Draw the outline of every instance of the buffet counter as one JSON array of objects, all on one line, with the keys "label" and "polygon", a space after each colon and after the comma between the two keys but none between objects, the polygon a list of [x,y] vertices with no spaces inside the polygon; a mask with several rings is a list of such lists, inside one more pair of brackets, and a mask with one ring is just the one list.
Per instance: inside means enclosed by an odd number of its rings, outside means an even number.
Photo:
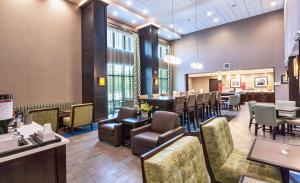
[{"label": "buffet counter", "polygon": [[57,134],[54,135],[61,139],[59,142],[50,143],[46,144],[40,144],[36,143],[30,139],[30,136],[39,130],[43,130],[43,127],[36,123],[32,122],[32,124],[24,125],[16,130],[21,133],[19,134],[23,135],[25,139],[29,139],[35,145],[28,149],[23,151],[13,152],[4,156],[0,156],[0,182],[18,183],[17,182],[29,183],[33,182],[64,183],[66,182],[66,144],[69,143],[69,140]]},{"label": "buffet counter", "polygon": [[275,93],[273,92],[263,92],[255,91],[251,92],[247,91],[248,92],[222,92],[222,96],[225,96],[237,94],[241,94],[241,103],[252,101],[268,103],[275,103]]}]

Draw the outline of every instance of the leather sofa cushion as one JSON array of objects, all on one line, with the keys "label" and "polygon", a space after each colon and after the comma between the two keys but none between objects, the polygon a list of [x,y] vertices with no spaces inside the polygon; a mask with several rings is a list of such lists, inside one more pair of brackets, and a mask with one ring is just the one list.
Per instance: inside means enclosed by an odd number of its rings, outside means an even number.
[{"label": "leather sofa cushion", "polygon": [[135,109],[122,107],[122,109],[121,107],[117,117],[117,122],[121,123],[122,122],[122,118],[123,119],[134,117],[136,116],[137,112]]},{"label": "leather sofa cushion", "polygon": [[105,134],[110,135],[114,135],[114,131],[115,125],[118,125],[118,123],[107,123],[109,124],[104,124],[100,126],[100,131],[104,133]]},{"label": "leather sofa cushion", "polygon": [[134,136],[133,140],[134,142],[134,144],[140,145],[148,147],[153,148],[157,146],[158,136],[161,134],[154,132],[153,132],[147,131],[149,132],[144,132]]},{"label": "leather sofa cushion", "polygon": [[159,133],[164,133],[175,128],[179,125],[178,122],[178,118],[179,116],[175,113],[163,111],[158,111],[154,113],[151,125],[151,131]]}]

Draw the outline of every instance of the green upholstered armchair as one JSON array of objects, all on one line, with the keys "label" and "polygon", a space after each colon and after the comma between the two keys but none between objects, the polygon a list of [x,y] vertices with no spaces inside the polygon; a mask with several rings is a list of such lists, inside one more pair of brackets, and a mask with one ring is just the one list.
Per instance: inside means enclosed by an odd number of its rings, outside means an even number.
[{"label": "green upholstered armchair", "polygon": [[143,182],[152,183],[174,183],[179,182],[184,183],[188,183],[192,182],[197,183],[209,183],[210,181],[209,175],[207,171],[202,149],[202,147],[197,137],[187,136],[183,137],[179,136],[147,153],[141,156],[143,176]]},{"label": "green upholstered armchair", "polygon": [[255,119],[255,109],[256,101],[249,101],[248,104],[250,118],[249,127],[250,130],[252,123],[253,125],[253,119]]},{"label": "green upholstered armchair", "polygon": [[91,125],[91,129],[93,129],[92,123],[93,121],[93,104],[91,103],[85,103],[87,104],[82,104],[72,105],[71,108],[71,113],[70,117],[67,117],[63,118],[64,127],[65,126],[70,127],[72,131],[72,134],[74,134],[74,128],[76,127],[80,127],[86,125]]},{"label": "green upholstered armchair", "polygon": [[58,122],[59,108],[44,108],[46,109],[41,109],[31,110],[27,112],[31,115],[32,115],[32,121],[33,121],[41,125],[43,125],[47,123],[50,123],[53,131],[55,131],[57,130]]},{"label": "green upholstered armchair", "polygon": [[234,148],[233,140],[231,135],[230,128],[228,124],[227,119],[221,117],[219,118],[214,118],[207,121],[201,125],[201,137],[203,142],[204,152],[207,163],[211,166],[208,169],[211,175],[211,178],[214,180],[225,183],[238,183],[241,176],[244,175],[257,179],[262,180],[273,183],[281,183],[281,175],[280,170],[276,168],[271,166],[250,161],[246,159],[246,154]]}]

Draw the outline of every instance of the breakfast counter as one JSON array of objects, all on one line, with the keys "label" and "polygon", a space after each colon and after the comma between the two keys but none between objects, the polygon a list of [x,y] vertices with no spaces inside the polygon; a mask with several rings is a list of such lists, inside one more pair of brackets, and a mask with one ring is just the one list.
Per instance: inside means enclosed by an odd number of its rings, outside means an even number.
[{"label": "breakfast counter", "polygon": [[[65,183],[66,181],[66,146],[69,142],[69,140],[63,137],[58,134],[54,134],[61,139],[59,142],[52,143],[44,145],[36,143],[37,145],[30,149],[15,153],[12,153],[6,156],[2,156],[0,159],[0,182],[18,183],[16,182],[30,183],[34,182]],[[29,125],[24,125],[20,127],[17,131],[26,138],[38,131],[43,129],[43,127],[34,122]]]}]

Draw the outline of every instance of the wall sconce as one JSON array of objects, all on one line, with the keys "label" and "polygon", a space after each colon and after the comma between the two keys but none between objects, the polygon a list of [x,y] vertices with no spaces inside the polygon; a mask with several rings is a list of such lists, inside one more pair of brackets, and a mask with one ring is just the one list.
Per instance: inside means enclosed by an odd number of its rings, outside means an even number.
[{"label": "wall sconce", "polygon": [[98,82],[99,86],[104,87],[105,85],[105,77],[98,77]]},{"label": "wall sconce", "polygon": [[158,79],[153,79],[153,81],[154,85],[158,85]]},{"label": "wall sconce", "polygon": [[299,70],[298,57],[295,57],[293,60],[293,66],[294,72],[294,76],[297,80],[299,77]]}]

